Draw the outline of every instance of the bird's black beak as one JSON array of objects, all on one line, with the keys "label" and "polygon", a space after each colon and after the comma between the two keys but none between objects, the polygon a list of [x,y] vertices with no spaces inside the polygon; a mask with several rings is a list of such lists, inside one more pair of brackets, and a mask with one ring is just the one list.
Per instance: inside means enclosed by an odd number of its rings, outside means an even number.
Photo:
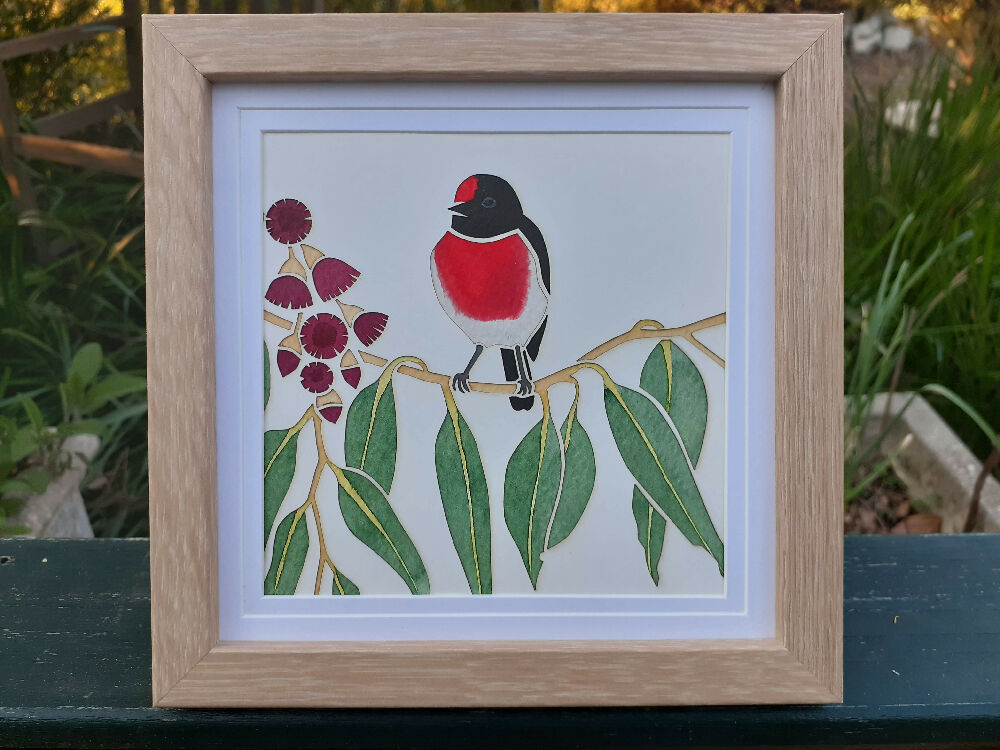
[{"label": "bird's black beak", "polygon": [[448,209],[449,212],[456,215],[464,217],[468,217],[471,212],[474,201],[466,201],[468,202],[459,203],[452,206]]}]

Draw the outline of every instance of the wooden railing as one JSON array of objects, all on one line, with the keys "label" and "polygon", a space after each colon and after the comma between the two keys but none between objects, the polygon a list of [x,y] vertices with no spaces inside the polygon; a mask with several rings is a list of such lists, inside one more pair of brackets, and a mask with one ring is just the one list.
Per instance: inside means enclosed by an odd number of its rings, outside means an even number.
[{"label": "wooden railing", "polygon": [[[142,91],[141,16],[144,11],[154,14],[166,12],[185,13],[240,12],[241,5],[253,13],[283,12],[323,12],[325,0],[248,0],[172,0],[146,0],[144,8],[142,0],[123,0],[123,14],[0,42],[0,166],[10,186],[18,212],[37,210],[37,193],[23,164],[25,160],[40,160],[138,178],[143,177],[143,157],[141,152],[64,138],[91,125],[107,121],[118,114],[133,111],[141,123]],[[3,63],[12,59],[93,39],[96,34],[124,34],[125,52],[129,89],[73,109],[44,116],[33,122],[38,134],[20,132],[19,114],[12,96]]]}]

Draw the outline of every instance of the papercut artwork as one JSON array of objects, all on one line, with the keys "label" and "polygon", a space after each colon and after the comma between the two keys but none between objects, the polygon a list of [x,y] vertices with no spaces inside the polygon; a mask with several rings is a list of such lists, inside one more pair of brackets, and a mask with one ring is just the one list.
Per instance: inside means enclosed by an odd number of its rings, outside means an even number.
[{"label": "papercut artwork", "polygon": [[[642,560],[635,574],[654,586],[684,571],[660,569],[667,544],[689,544],[708,555],[721,578],[725,575],[725,544],[696,478],[713,400],[692,351],[709,367],[726,367],[722,357],[696,335],[725,323],[725,312],[670,328],[653,319],[614,320],[617,308],[610,304],[606,314],[620,333],[538,379],[532,374],[546,340],[546,329],[562,298],[553,292],[553,277],[573,258],[561,247],[552,265],[543,232],[529,217],[512,183],[497,175],[479,173],[460,181],[450,208],[441,200],[442,235],[429,251],[430,284],[441,311],[419,310],[419,315],[444,314],[473,349],[467,362],[454,363],[455,372],[435,372],[417,352],[434,352],[435,340],[391,343],[403,351],[378,353],[392,316],[413,314],[405,297],[379,297],[379,267],[369,267],[363,254],[337,249],[336,257],[301,240],[328,219],[326,209],[315,214],[294,197],[277,200],[265,214],[264,231],[288,252],[264,292],[264,320],[285,332],[272,354],[279,378],[271,379],[268,348],[265,343],[265,412],[294,373],[313,401],[287,418],[288,427],[264,432],[264,548],[270,550],[262,581],[265,595],[364,595],[369,577],[391,575],[411,594],[437,594],[425,560],[460,568],[469,595],[492,595],[500,574],[493,546],[501,541],[521,558],[511,557],[532,591],[546,591],[546,570],[566,562],[548,553],[572,539],[592,502],[600,464],[621,462],[632,480],[620,489],[620,511],[635,528],[630,550],[604,550],[603,554],[628,554]],[[508,399],[507,419],[524,420],[523,438],[488,454],[462,411],[482,399]],[[400,422],[398,398],[415,399],[413,388],[426,389],[422,403],[441,419],[432,445],[411,438],[416,426]],[[398,458],[404,451],[410,462],[432,462],[437,482],[436,498],[425,487],[397,486]],[[446,527],[452,550],[422,543],[423,525],[408,529],[400,519],[404,503],[410,516]],[[343,563],[328,531],[334,523],[363,544],[369,556]],[[614,370],[612,352],[652,344],[640,371]],[[476,364],[499,356],[503,378],[472,380]],[[669,301],[649,299],[650,311],[669,312]],[[368,293],[386,313],[361,306]],[[502,481],[502,494],[491,490],[490,476]],[[401,377],[414,384],[398,390]],[[298,310],[293,322],[283,310]]]}]

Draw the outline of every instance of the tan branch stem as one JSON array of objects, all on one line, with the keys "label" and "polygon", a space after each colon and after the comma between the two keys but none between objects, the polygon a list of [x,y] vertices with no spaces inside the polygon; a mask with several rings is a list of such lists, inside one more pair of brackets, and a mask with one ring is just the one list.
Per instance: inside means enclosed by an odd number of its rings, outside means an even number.
[{"label": "tan branch stem", "polygon": [[317,464],[306,500],[298,510],[299,515],[307,508],[311,508],[315,521],[320,551],[320,558],[317,569],[314,587],[314,595],[319,595],[321,591],[322,577],[325,567],[329,566],[335,577],[338,571],[328,552],[323,530],[322,522],[317,500],[318,487],[323,471],[330,462],[326,452],[322,432],[322,422],[314,407],[310,406],[295,427],[300,429],[308,420],[313,420],[318,455]]},{"label": "tan branch stem", "polygon": [[[665,328],[655,321],[647,320],[638,321],[632,328],[602,344],[579,358],[578,363],[562,369],[535,381],[535,390],[540,393],[556,383],[573,383],[573,375],[589,361],[604,355],[616,347],[635,340],[650,339],[685,338],[721,366],[725,366],[724,361],[694,337],[694,333],[723,324],[726,320],[726,312],[679,327]],[[451,378],[443,374],[404,365],[398,367],[397,372],[422,381],[439,385],[443,388],[450,388]],[[469,382],[470,389],[477,392],[510,395],[516,393],[516,384],[500,383]],[[360,357],[365,363],[384,368],[390,361],[362,350]]]},{"label": "tan branch stem", "polygon": [[723,324],[726,320],[726,313],[722,313],[682,326],[670,328],[664,328],[657,321],[647,320],[639,321],[628,331],[604,343],[580,357],[578,361],[592,360],[596,359],[622,344],[635,340],[647,338],[661,339],[674,338],[684,338],[705,353],[719,365],[724,367],[724,361],[693,336],[696,332]]},{"label": "tan branch stem", "polygon": [[293,323],[277,315],[265,310],[263,314],[264,321],[272,324],[285,330],[292,330],[293,326]]}]

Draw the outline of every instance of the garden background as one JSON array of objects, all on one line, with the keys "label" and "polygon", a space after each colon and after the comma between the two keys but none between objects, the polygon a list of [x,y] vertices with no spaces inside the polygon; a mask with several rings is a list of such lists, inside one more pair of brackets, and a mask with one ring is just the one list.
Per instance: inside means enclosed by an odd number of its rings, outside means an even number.
[{"label": "garden background", "polygon": [[[845,290],[846,496],[849,531],[888,531],[906,515],[934,511],[934,498],[907,497],[894,477],[891,456],[881,456],[861,434],[875,392],[922,390],[989,471],[996,472],[1000,402],[1000,258],[1000,0],[892,4],[830,0],[540,0],[540,7],[530,0],[299,0],[301,12],[457,12],[470,11],[845,12]],[[42,490],[66,465],[62,439],[74,433],[99,433],[102,447],[88,464],[82,487],[88,517],[97,536],[147,536],[143,193],[141,180],[29,158],[5,176],[31,182],[37,208],[16,201],[7,180],[0,181],[0,533],[24,533],[15,516],[25,494]],[[125,33],[99,24],[123,12],[121,0],[8,0],[0,6],[0,42],[84,23],[99,22],[89,40],[10,59],[1,59],[20,133],[34,134],[43,118],[122,93],[130,87]],[[69,134],[74,140],[142,152],[141,113],[118,110],[106,121]],[[167,11],[269,10],[267,0],[176,0]],[[273,10],[291,9],[295,0],[282,0]]]}]

